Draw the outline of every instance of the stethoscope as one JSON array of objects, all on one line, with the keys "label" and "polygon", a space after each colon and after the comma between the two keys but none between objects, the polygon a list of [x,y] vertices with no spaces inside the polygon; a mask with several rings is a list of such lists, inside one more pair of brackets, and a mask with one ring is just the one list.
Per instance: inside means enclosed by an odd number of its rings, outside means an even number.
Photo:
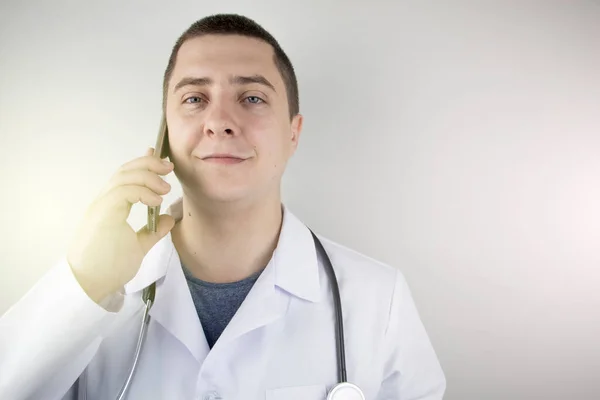
[{"label": "stethoscope", "polygon": [[[336,322],[336,338],[338,382],[328,394],[327,400],[365,400],[363,392],[355,385],[347,382],[342,311],[338,282],[330,259],[321,242],[311,229],[311,233],[318,253],[324,261],[326,271],[328,275],[331,285],[334,303]],[[144,344],[150,318],[149,311],[153,304],[155,296],[156,284],[152,283],[143,290],[142,297],[145,305],[142,322],[132,365],[127,378],[117,397],[118,400],[124,400],[129,388],[138,364],[139,356]]]}]

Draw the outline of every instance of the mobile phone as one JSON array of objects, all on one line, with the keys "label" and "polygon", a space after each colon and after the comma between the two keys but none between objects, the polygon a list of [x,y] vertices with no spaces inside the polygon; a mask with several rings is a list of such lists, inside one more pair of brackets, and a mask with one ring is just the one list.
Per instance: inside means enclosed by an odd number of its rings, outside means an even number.
[{"label": "mobile phone", "polygon": [[[153,155],[158,158],[163,159],[169,156],[168,132],[165,115],[163,115],[161,119],[158,136],[156,142]],[[149,206],[148,211],[147,222],[148,230],[155,232],[157,231],[157,224],[158,218],[160,214],[160,205],[158,206]]]}]

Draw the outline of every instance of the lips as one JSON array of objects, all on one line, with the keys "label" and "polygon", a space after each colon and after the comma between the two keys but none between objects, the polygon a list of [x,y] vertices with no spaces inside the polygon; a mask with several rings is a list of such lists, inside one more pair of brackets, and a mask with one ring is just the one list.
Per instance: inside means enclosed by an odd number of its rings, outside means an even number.
[{"label": "lips", "polygon": [[224,164],[236,164],[245,161],[245,158],[230,154],[213,154],[202,158],[204,161],[213,163]]},{"label": "lips", "polygon": [[230,154],[213,154],[202,158],[205,159],[214,159],[212,158],[219,159],[223,158],[230,159],[237,159],[242,160],[245,158]]}]

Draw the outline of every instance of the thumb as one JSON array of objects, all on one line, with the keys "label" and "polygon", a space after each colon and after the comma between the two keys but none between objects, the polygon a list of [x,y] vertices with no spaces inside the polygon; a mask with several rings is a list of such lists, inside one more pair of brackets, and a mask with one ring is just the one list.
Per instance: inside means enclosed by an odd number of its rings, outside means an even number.
[{"label": "thumb", "polygon": [[173,217],[166,214],[164,214],[159,216],[157,223],[157,232],[153,232],[149,230],[147,225],[140,229],[137,233],[138,239],[141,246],[145,255],[150,249],[159,241],[168,234],[175,225],[175,221]]}]

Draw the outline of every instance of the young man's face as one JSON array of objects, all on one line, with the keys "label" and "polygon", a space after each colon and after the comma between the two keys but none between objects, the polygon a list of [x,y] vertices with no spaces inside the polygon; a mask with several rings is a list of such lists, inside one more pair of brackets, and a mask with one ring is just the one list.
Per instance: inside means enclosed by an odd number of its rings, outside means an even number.
[{"label": "young man's face", "polygon": [[[299,114],[290,121],[286,88],[273,59],[273,50],[270,45],[257,39],[233,35],[207,35],[186,41],[180,48],[168,88],[166,107],[166,116],[169,132],[170,157],[175,165],[175,172],[185,191],[201,200],[220,201],[257,201],[269,196],[279,196],[280,181],[286,165],[297,146],[302,124],[302,118]],[[236,158],[216,158],[220,155],[229,155]]]}]

